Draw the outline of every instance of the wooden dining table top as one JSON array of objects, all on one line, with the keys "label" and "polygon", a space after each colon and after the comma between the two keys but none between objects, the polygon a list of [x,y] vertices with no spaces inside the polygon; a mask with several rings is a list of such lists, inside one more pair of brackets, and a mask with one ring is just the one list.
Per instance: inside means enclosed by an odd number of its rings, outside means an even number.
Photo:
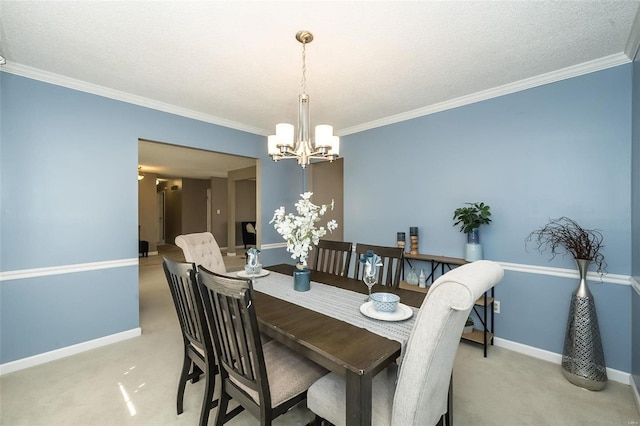
[{"label": "wooden dining table top", "polygon": [[[355,380],[363,382],[356,387],[361,394],[355,402],[363,410],[347,406],[347,424],[370,424],[371,386],[371,378],[395,361],[401,355],[401,344],[397,341],[386,338],[364,329],[272,296],[256,291],[254,296],[255,308],[261,332],[280,342],[326,368],[347,378],[347,382]],[[311,270],[311,280],[367,295],[368,291],[363,281]],[[426,294],[406,290],[377,285],[371,290],[389,292],[399,295],[403,304],[419,308]],[[292,276],[294,266],[282,264],[265,268],[271,271]]]}]

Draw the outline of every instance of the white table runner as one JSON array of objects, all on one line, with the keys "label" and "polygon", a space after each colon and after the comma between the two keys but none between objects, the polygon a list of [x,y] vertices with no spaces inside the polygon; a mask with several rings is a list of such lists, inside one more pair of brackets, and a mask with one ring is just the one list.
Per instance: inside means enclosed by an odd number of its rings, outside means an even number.
[{"label": "white table runner", "polygon": [[413,314],[411,318],[403,321],[391,322],[373,319],[363,315],[360,311],[360,307],[365,301],[366,295],[337,287],[312,281],[310,290],[305,292],[294,291],[292,276],[271,272],[269,275],[255,279],[253,286],[255,290],[345,322],[401,343],[403,351],[412,330],[418,309],[411,307]]}]

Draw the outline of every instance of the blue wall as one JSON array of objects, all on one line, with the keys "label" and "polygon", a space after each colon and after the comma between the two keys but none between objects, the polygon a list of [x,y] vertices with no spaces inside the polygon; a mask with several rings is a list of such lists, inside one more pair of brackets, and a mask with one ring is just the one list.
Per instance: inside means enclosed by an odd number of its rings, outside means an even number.
[{"label": "blue wall", "polygon": [[640,288],[640,54],[637,54],[633,66],[633,94],[632,117],[632,212],[632,274],[635,280],[638,285],[632,296],[632,373],[640,394],[640,293],[638,292]]},{"label": "blue wall", "polygon": [[[503,262],[575,269],[571,258],[557,258],[550,263],[548,255],[525,249],[524,237],[551,218],[566,215],[586,226],[603,230],[609,273],[627,275],[632,273],[631,240],[631,105],[632,65],[626,65],[388,126],[343,137],[345,196],[345,240],[395,246],[395,232],[420,227],[420,252],[462,257],[465,236],[452,226],[452,211],[466,202],[483,201],[491,205],[494,222],[480,230],[486,258]],[[283,243],[269,222],[277,206],[291,208],[301,191],[302,170],[293,162],[272,163],[265,154],[265,138],[0,72],[2,210],[0,244],[1,271],[137,258],[137,140],[141,138],[260,158],[262,244]],[[0,282],[2,334],[0,358],[2,363],[138,327],[138,279],[136,266],[106,270]],[[569,297],[578,280],[509,270],[496,291],[503,308],[496,321],[496,336],[561,354]],[[592,282],[608,367],[631,372],[631,286]],[[265,265],[291,261],[284,249],[263,251]]]},{"label": "blue wall", "polygon": [[[410,226],[419,226],[419,252],[462,257],[465,238],[453,225],[453,211],[467,202],[483,201],[491,205],[493,223],[480,229],[485,258],[510,263],[576,269],[572,259],[560,257],[549,263],[549,254],[538,254],[532,246],[527,252],[524,241],[528,234],[551,219],[567,215],[586,227],[601,229],[605,237],[605,253],[609,273],[629,275],[631,271],[631,164],[631,65],[625,65],[345,137],[343,145],[345,178],[345,240],[395,246],[396,231],[407,231]],[[496,336],[561,354],[570,296],[578,280],[508,271],[496,290],[502,313],[496,316]],[[595,296],[608,367],[630,372],[631,286],[594,282],[589,285]]]},{"label": "blue wall", "polygon": [[[268,162],[262,137],[1,72],[0,77],[1,147],[1,203],[0,268],[3,272],[98,262],[137,259],[138,212],[137,201],[137,178],[138,138],[146,139],[259,158]],[[138,271],[135,265],[101,270],[4,281],[0,282],[1,337],[0,364],[139,327]],[[268,199],[263,203],[263,222],[271,219],[271,204],[282,204],[290,199],[290,189],[277,182],[292,180],[293,168],[274,168],[269,164],[263,170],[262,185]],[[267,232],[264,242],[281,242]]]}]

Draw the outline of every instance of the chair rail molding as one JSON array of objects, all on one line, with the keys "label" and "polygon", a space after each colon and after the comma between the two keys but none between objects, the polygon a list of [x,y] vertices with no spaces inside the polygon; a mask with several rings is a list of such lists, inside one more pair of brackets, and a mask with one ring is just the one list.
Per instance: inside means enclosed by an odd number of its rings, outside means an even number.
[{"label": "chair rail molding", "polygon": [[[571,269],[551,267],[546,267],[533,265],[509,263],[497,261],[502,265],[505,270],[534,274],[538,274],[552,276],[579,279],[579,274],[577,269]],[[631,276],[618,274],[601,274],[594,272],[589,272],[586,280],[598,283],[606,283],[626,285],[632,285],[633,279]],[[638,289],[636,291],[640,290],[640,285],[638,285]]]},{"label": "chair rail molding", "polygon": [[[72,273],[131,266],[139,266],[139,258],[129,258],[116,260],[67,265],[8,271],[0,271],[0,282],[37,277]],[[571,269],[511,263],[497,261],[506,270],[525,273],[546,275],[567,278],[580,278],[577,269]],[[598,283],[600,282],[605,283],[625,285],[631,285],[638,294],[640,294],[640,282],[633,276],[617,274],[605,274],[601,275],[595,272],[590,272],[587,276],[587,280]],[[276,243],[262,244],[261,250],[281,249],[286,247],[285,241]]]},{"label": "chair rail molding", "polygon": [[640,295],[640,283],[636,277],[632,276],[630,278],[630,283],[638,295]]},{"label": "chair rail molding", "polygon": [[130,258],[124,259],[85,263],[38,268],[9,271],[0,271],[0,282],[29,278],[64,274],[89,271],[139,265],[139,258]]}]

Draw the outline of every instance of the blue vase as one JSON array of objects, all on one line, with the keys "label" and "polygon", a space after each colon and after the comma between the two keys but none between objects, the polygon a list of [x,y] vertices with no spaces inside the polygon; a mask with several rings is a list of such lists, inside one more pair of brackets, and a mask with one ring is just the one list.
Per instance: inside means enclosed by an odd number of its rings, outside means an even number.
[{"label": "blue vase", "polygon": [[310,290],[310,270],[306,268],[300,269],[296,268],[293,273],[294,281],[294,290],[302,292]]},{"label": "blue vase", "polygon": [[475,228],[468,233],[467,234],[467,242],[465,250],[465,260],[471,262],[483,259],[482,245],[480,244],[479,233],[479,228]]}]

